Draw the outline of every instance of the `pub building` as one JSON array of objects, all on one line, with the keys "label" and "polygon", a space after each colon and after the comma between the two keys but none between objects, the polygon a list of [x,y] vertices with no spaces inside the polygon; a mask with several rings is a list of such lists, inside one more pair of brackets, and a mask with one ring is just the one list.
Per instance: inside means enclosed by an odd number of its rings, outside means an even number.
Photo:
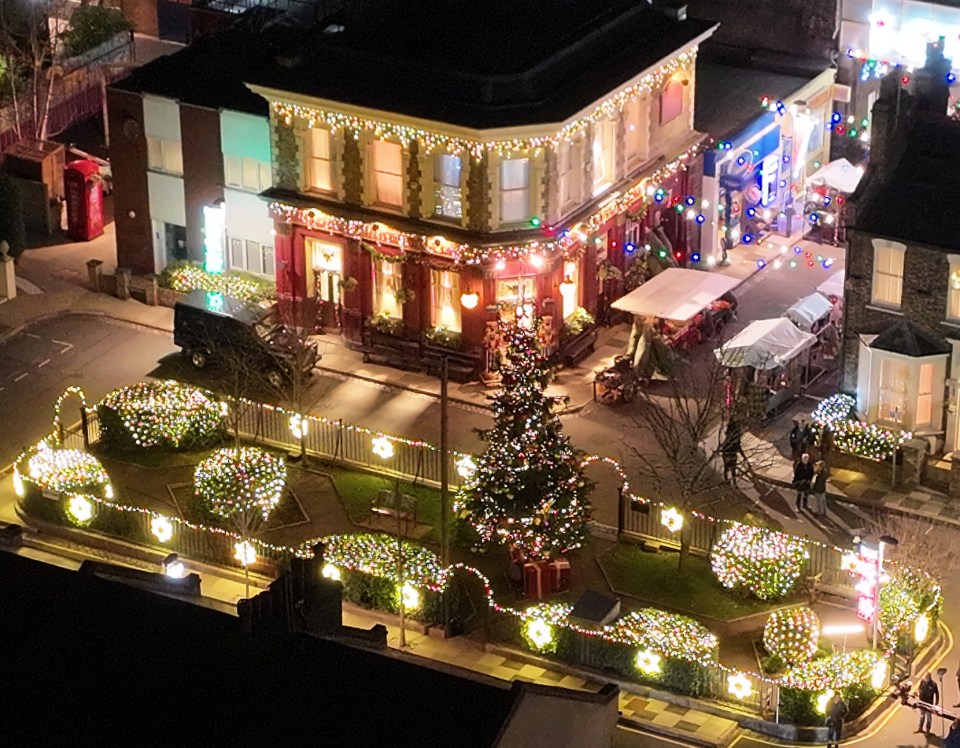
[{"label": "pub building", "polygon": [[500,15],[469,3],[443,3],[429,18],[382,11],[392,4],[384,0],[348,7],[342,20],[304,35],[301,54],[278,57],[275,64],[248,76],[247,87],[269,101],[273,186],[261,194],[273,218],[277,290],[281,301],[316,300],[320,328],[390,365],[433,368],[445,354],[453,377],[467,379],[489,375],[499,349],[498,322],[539,320],[542,345],[574,360],[579,339],[622,291],[621,273],[652,243],[684,258],[698,250],[694,198],[700,192],[704,136],[693,129],[696,49],[716,28],[710,24],[673,18],[632,0],[614,0],[600,8],[588,0],[544,1],[505,4]]}]

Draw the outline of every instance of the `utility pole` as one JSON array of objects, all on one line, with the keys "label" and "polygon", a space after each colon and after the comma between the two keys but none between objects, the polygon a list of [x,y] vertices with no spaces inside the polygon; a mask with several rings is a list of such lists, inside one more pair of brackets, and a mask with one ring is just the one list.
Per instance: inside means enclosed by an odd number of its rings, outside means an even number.
[{"label": "utility pole", "polygon": [[[449,378],[448,365],[448,358],[445,354],[441,359],[440,424],[440,500],[441,522],[441,562],[444,568],[450,565],[449,552],[449,469],[448,432],[448,382]],[[445,633],[449,636],[449,597],[445,588],[442,593],[442,601],[443,621]]]}]

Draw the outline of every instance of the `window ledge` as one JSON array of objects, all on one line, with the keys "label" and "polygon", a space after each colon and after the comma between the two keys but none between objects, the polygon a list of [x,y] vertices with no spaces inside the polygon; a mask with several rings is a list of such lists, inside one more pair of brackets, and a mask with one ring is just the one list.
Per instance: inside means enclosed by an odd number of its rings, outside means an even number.
[{"label": "window ledge", "polygon": [[940,325],[960,331],[960,320],[949,319],[940,321]]},{"label": "window ledge", "polygon": [[866,308],[870,310],[877,311],[898,316],[904,316],[904,312],[900,309],[890,307],[880,306],[872,303],[866,305]]}]

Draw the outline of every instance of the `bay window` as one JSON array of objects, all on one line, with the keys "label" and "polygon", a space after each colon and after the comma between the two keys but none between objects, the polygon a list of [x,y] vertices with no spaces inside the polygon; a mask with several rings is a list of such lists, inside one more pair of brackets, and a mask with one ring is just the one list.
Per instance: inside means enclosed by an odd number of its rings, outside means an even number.
[{"label": "bay window", "polygon": [[399,144],[386,141],[373,141],[371,144],[374,202],[381,205],[392,207],[402,207],[403,203],[402,148]]},{"label": "bay window", "polygon": [[460,296],[460,280],[459,273],[447,270],[433,269],[431,273],[431,324],[435,327],[442,327],[453,332],[461,332],[461,317],[459,300]]},{"label": "bay window", "polygon": [[906,416],[907,392],[910,366],[903,360],[887,357],[881,358],[879,390],[879,410],[878,417],[882,420],[900,424]]},{"label": "bay window", "polygon": [[917,410],[914,420],[914,427],[931,425],[933,421],[934,381],[934,364],[921,364],[918,382]]},{"label": "bay window", "polygon": [[502,162],[500,166],[500,223],[509,223],[524,222],[530,218],[529,182],[529,159],[510,159]]},{"label": "bay window", "polygon": [[377,316],[383,315],[395,318],[402,318],[401,304],[398,299],[398,292],[401,286],[402,276],[402,265],[385,259],[374,259],[373,266],[373,313]]}]

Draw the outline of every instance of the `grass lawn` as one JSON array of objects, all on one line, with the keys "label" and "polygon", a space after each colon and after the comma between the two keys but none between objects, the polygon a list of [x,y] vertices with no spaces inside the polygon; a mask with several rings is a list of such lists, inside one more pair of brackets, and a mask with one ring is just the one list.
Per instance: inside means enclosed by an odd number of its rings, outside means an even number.
[{"label": "grass lawn", "polygon": [[682,575],[678,573],[678,554],[673,552],[650,553],[635,545],[620,542],[597,558],[616,592],[634,597],[655,606],[661,606],[680,612],[723,620],[729,620],[782,607],[788,600],[765,602],[752,598],[742,598],[737,594],[722,587],[715,577],[706,558],[689,555]]}]

